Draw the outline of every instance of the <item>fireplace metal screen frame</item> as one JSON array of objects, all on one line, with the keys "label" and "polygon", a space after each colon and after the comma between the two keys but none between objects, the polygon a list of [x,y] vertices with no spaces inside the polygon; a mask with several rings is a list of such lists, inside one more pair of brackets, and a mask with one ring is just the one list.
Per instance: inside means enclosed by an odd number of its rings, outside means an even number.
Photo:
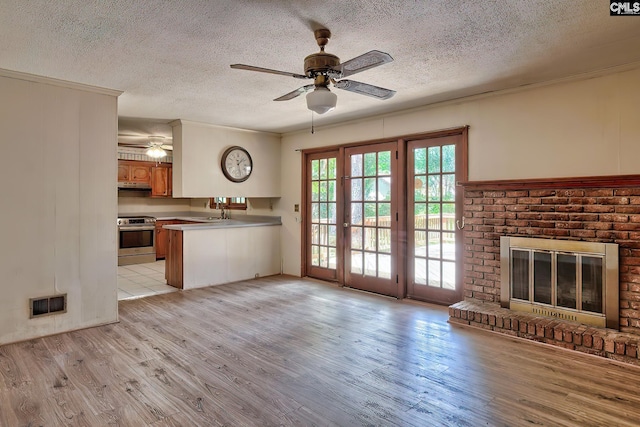
[{"label": "fireplace metal screen frame", "polygon": [[[618,244],[606,243],[520,237],[501,236],[500,241],[501,279],[500,301],[502,307],[538,313],[560,318],[569,318],[563,314],[575,313],[577,321],[587,320],[589,324],[619,330],[619,265]],[[511,290],[510,253],[512,248],[600,255],[604,257],[605,281],[603,293],[605,316],[598,321],[597,316],[592,316],[575,310],[535,303],[520,301],[512,301],[510,294]]]}]

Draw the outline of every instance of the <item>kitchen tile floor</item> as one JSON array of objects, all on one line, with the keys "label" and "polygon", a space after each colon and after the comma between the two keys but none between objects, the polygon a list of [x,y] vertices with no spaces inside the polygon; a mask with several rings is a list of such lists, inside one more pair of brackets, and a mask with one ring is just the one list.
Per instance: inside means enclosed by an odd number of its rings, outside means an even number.
[{"label": "kitchen tile floor", "polygon": [[165,261],[161,260],[152,263],[138,264],[123,266],[118,266],[117,283],[118,281],[118,300],[122,300],[138,298],[159,294],[173,292],[179,289],[166,284],[165,275]]}]

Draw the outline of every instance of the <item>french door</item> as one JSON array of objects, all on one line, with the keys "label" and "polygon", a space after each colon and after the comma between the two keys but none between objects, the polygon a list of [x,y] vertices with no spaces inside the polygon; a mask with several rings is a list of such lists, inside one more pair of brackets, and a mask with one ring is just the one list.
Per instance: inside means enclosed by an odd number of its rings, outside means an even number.
[{"label": "french door", "polygon": [[339,233],[342,233],[342,221],[338,226],[338,218],[342,218],[342,205],[339,206],[337,202],[342,165],[339,161],[339,154],[337,150],[309,155],[306,166],[307,185],[306,194],[307,203],[306,208],[307,237],[306,270],[308,275],[327,280],[338,280],[337,273],[343,264],[341,255],[342,245],[342,239],[339,239]]},{"label": "french door", "polygon": [[462,191],[456,191],[457,176],[464,165],[462,152],[462,139],[460,135],[410,141],[407,148],[407,268],[407,296],[439,303],[449,304],[462,300],[462,233],[460,228],[464,226],[460,221],[462,209]]},{"label": "french door", "polygon": [[401,298],[406,296],[436,303],[450,304],[462,300],[462,191],[457,191],[456,182],[466,180],[466,127],[460,129],[395,141],[355,145],[305,153],[303,163],[305,190],[303,194],[304,211],[303,270],[306,275],[339,282],[349,287]]},{"label": "french door", "polygon": [[397,193],[396,189],[397,171],[397,143],[393,142],[354,147],[345,149],[344,209],[345,259],[344,285],[351,287],[397,297],[397,275],[395,263],[397,259]]}]

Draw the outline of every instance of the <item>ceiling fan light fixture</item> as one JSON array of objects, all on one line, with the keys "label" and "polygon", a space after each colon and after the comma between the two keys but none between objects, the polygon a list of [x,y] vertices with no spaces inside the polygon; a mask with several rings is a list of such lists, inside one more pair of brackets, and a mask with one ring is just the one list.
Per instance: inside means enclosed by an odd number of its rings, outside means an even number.
[{"label": "ceiling fan light fixture", "polygon": [[149,137],[149,141],[150,147],[144,153],[149,157],[157,159],[162,158],[167,156],[167,152],[161,147],[164,141],[164,137]]},{"label": "ceiling fan light fixture", "polygon": [[334,109],[336,107],[337,99],[337,95],[331,92],[327,87],[323,86],[318,86],[311,92],[306,95],[307,105],[308,109],[313,111],[319,114],[323,114]]}]

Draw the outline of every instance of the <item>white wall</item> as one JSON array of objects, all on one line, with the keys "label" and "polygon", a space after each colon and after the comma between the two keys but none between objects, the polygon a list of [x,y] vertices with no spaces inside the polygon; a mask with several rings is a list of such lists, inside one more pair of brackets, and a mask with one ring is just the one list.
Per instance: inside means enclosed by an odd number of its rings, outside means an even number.
[{"label": "white wall", "polygon": [[[117,321],[117,304],[116,195],[116,179],[117,98],[119,92],[104,90],[0,70],[0,146],[4,159],[0,174],[2,207],[0,217],[3,228],[0,250],[1,291],[0,304],[0,344],[7,343]],[[68,293],[67,313],[29,320],[29,298]]]},{"label": "white wall", "polygon": [[[174,152],[173,169],[173,197],[278,197],[280,193],[280,136],[275,134],[230,128],[179,120],[172,123]],[[244,148],[251,154],[253,165],[252,175],[244,183],[234,183],[225,178],[221,170],[221,156],[227,148],[238,145]]]},{"label": "white wall", "polygon": [[191,199],[185,198],[162,198],[140,197],[121,197],[116,198],[118,199],[118,213],[125,214],[131,213],[134,214],[138,214],[164,212],[177,212],[190,211],[192,202]]},{"label": "white wall", "polygon": [[282,135],[282,164],[287,166],[281,173],[282,195],[275,207],[282,218],[282,244],[284,273],[300,275],[300,239],[301,227],[299,215],[293,211],[294,204],[300,203],[301,187],[301,154],[295,149],[301,149],[398,136],[469,125],[469,180],[482,180],[570,177],[627,174],[640,174],[640,83],[640,68],[483,96],[473,97],[414,110],[326,128],[317,128],[314,134],[303,132]]}]

